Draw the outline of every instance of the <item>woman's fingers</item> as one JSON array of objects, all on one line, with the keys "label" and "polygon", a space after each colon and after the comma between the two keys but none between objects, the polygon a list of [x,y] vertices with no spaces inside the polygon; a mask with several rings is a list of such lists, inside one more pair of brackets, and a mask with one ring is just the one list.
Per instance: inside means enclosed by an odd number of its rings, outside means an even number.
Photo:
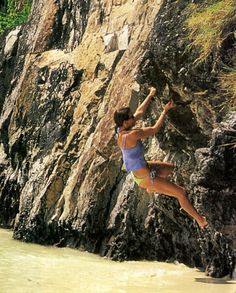
[{"label": "woman's fingers", "polygon": [[174,107],[175,105],[174,106],[174,101],[172,100],[171,99],[168,103],[168,104],[170,108],[170,109]]}]

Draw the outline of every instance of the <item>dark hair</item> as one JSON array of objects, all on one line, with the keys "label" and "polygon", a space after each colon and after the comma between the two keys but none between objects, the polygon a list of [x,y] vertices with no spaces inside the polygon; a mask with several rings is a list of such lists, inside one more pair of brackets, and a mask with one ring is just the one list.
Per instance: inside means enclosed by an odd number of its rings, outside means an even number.
[{"label": "dark hair", "polygon": [[120,109],[116,111],[115,110],[114,116],[114,120],[116,124],[116,127],[115,128],[117,133],[117,129],[120,127],[122,127],[124,121],[129,119],[129,115],[131,111],[129,107],[125,107]]}]

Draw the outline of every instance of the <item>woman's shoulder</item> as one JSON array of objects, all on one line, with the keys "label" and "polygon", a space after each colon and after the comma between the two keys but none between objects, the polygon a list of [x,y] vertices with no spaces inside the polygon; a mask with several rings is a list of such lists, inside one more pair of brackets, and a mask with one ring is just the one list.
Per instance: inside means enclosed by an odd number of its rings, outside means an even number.
[{"label": "woman's shoulder", "polygon": [[118,133],[118,137],[124,137],[124,136],[128,138],[129,136],[129,138],[133,137],[139,132],[140,132],[141,129],[140,128],[136,128],[134,129],[126,130],[122,130],[122,131]]},{"label": "woman's shoulder", "polygon": [[138,139],[139,133],[143,130],[140,128],[136,128],[131,130],[130,131],[128,135],[133,138]]},{"label": "woman's shoulder", "polygon": [[127,148],[135,146],[137,142],[136,135],[136,131],[137,133],[138,129],[132,129],[130,130],[124,130],[120,132],[119,131],[117,142],[118,140],[118,144],[121,148],[125,145],[129,147]]}]

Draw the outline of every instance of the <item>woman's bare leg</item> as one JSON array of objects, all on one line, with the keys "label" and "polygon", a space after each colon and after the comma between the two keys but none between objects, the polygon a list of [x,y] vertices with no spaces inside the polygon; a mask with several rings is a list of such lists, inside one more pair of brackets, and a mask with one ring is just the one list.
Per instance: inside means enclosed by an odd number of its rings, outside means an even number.
[{"label": "woman's bare leg", "polygon": [[153,182],[150,178],[146,183],[146,187],[148,192],[156,192],[175,197],[179,202],[182,208],[191,216],[195,219],[200,227],[203,228],[208,224],[205,218],[199,214],[198,213],[187,198],[185,189],[163,178],[159,177],[158,177],[153,180]]},{"label": "woman's bare leg", "polygon": [[151,169],[155,169],[159,177],[166,178],[173,172],[174,168],[174,164],[169,162],[152,161],[148,161],[149,168]]}]

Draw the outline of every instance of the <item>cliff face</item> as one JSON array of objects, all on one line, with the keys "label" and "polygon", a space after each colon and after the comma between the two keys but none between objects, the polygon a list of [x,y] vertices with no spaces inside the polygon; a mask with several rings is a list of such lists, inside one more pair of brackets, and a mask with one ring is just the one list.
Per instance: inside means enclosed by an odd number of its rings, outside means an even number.
[{"label": "cliff face", "polygon": [[[204,266],[210,275],[219,277],[228,274],[232,271],[234,259],[235,237],[232,231],[236,224],[235,179],[235,160],[236,115],[234,111],[225,118],[219,106],[227,97],[218,97],[214,67],[216,60],[209,61],[204,65],[194,65],[195,52],[186,52],[187,39],[184,25],[186,1],[134,1],[130,0],[116,1],[41,1],[34,1],[29,23],[1,36],[0,106],[1,112],[0,129],[1,133],[0,222],[3,227],[14,227],[14,238],[26,241],[76,247],[118,260],[128,259],[177,260],[192,266]],[[145,96],[150,83],[158,88],[158,96],[149,107],[148,120],[140,125],[150,125],[158,116],[166,100],[171,96],[176,101],[177,107],[169,116],[167,123],[160,134],[146,143],[147,155],[150,159],[168,159],[178,163],[179,168],[173,179],[187,187],[191,199],[197,208],[209,218],[210,228],[204,232],[199,231],[193,221],[179,211],[179,206],[173,198],[150,195],[137,188],[129,174],[122,171],[121,156],[115,142],[113,119],[113,110],[128,104],[134,109]],[[222,54],[232,49],[232,41],[229,46]]]}]

